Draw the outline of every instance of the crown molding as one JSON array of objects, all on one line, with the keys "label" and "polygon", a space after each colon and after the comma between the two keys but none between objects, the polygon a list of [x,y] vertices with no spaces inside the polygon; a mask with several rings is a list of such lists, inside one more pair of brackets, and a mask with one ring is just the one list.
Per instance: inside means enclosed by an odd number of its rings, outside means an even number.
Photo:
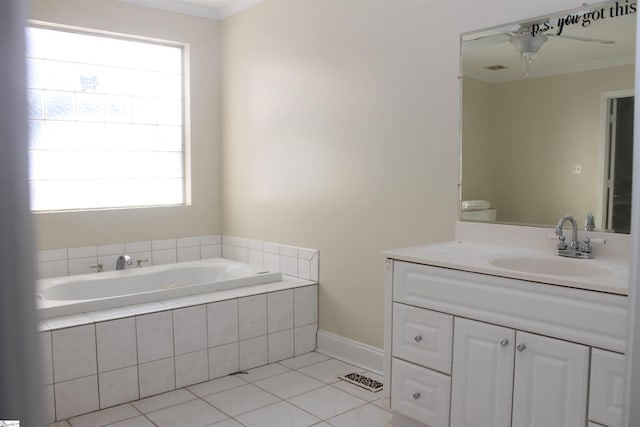
[{"label": "crown molding", "polygon": [[222,7],[209,7],[202,5],[187,2],[179,0],[115,0],[122,3],[126,3],[138,6],[166,11],[170,12],[196,16],[214,20],[221,20],[236,14],[257,4],[264,0],[238,0]]}]

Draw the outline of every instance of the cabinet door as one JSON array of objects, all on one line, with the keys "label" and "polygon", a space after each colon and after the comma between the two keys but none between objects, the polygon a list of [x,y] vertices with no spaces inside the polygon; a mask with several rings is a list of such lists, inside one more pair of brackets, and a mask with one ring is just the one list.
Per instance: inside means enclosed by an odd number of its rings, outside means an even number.
[{"label": "cabinet door", "polygon": [[586,346],[517,331],[516,340],[516,355],[513,406],[513,425],[521,427],[546,427],[550,426],[561,427],[578,426],[582,427],[586,425],[588,377],[589,373],[589,350]]},{"label": "cabinet door", "polygon": [[624,387],[625,367],[625,362],[624,355],[603,350],[597,349],[592,349],[589,403],[589,418],[591,420],[610,427],[620,427],[622,424],[622,411]]},{"label": "cabinet door", "polygon": [[451,426],[456,427],[507,427],[511,425],[511,412],[514,362],[515,331],[511,329],[456,317],[454,329]]}]

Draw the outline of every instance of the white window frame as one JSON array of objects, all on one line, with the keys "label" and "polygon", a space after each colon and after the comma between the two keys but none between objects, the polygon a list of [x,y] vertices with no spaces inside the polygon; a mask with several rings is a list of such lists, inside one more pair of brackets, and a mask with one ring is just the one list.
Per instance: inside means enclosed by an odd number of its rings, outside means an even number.
[{"label": "white window frame", "polygon": [[[135,196],[131,196],[132,203],[122,203],[111,205],[99,202],[101,197],[95,197],[99,204],[90,206],[84,206],[50,207],[52,206],[32,210],[33,213],[88,211],[120,209],[167,207],[174,206],[187,206],[191,204],[190,154],[189,87],[188,71],[189,55],[189,45],[185,43],[119,33],[110,32],[30,20],[27,25],[28,27],[39,28],[43,29],[110,39],[128,41],[158,46],[165,46],[180,49],[181,53],[180,85],[181,89],[181,121],[180,126],[181,142],[180,151],[174,148],[171,152],[175,154],[180,153],[181,157],[181,198],[179,202],[176,197],[170,202],[150,203],[146,201],[140,204],[138,199],[133,201]],[[159,178],[149,178],[148,181],[140,180],[142,184],[153,181],[157,182]],[[165,152],[160,149],[148,152],[160,155]],[[164,127],[168,127],[160,122],[148,126]],[[103,182],[111,180],[115,181],[114,177],[110,176],[100,181]],[[43,116],[41,120],[45,125],[49,119]],[[142,154],[138,153],[144,161],[145,156],[143,151]],[[130,121],[127,125],[134,126],[134,122]],[[103,64],[96,67],[109,67]],[[91,184],[83,186],[90,189]],[[105,118],[103,124],[109,124]],[[177,175],[173,184],[177,184]],[[75,124],[80,123],[76,117]],[[81,93],[76,89],[74,93]],[[136,95],[129,95],[132,99]],[[104,188],[113,188],[108,185]],[[106,97],[110,95],[103,92]],[[133,179],[131,186],[135,185]],[[80,148],[80,152],[86,152]],[[177,128],[175,123],[172,127]]]}]

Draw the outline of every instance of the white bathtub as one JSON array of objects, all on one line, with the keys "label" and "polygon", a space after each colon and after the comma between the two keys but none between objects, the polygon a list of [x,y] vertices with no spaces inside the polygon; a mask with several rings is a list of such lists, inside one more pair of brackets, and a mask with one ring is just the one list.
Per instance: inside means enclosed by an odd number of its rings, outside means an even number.
[{"label": "white bathtub", "polygon": [[139,268],[131,268],[124,270],[62,277],[38,280],[38,311],[42,319],[85,312],[207,293],[234,288],[273,282],[282,280],[281,273],[265,271],[242,263],[219,258],[174,264]]}]

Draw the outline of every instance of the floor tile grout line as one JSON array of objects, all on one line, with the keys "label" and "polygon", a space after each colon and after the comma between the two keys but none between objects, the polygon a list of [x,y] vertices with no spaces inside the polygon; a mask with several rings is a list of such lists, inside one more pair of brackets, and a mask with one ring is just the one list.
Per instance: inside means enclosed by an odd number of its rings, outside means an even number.
[{"label": "floor tile grout line", "polygon": [[[199,398],[203,399],[206,397],[223,392],[227,391],[244,386],[251,383],[245,383],[247,384],[242,384],[233,386],[223,390],[218,391],[201,396],[197,395],[194,391],[188,390],[193,394],[197,396]],[[195,384],[185,387],[186,388],[195,386],[201,384],[205,384],[205,383],[214,381],[227,377],[221,377],[216,379],[207,381],[200,383]]]},{"label": "floor tile grout line", "polygon": [[307,390],[291,396],[285,398],[276,395],[272,392],[267,389],[266,389],[255,384],[251,384],[258,388],[273,395],[274,395],[282,400],[288,400],[301,395],[309,392],[323,387],[327,385],[328,384],[323,383],[317,387]]},{"label": "floor tile grout line", "polygon": [[[326,418],[322,418],[317,416],[313,414],[310,414],[317,418],[321,419],[323,421],[328,422],[327,420],[343,414],[355,409],[361,406],[363,406],[369,403],[369,402],[364,401],[364,403],[362,404],[339,413]],[[291,404],[306,412],[309,412],[304,409],[298,406],[294,403],[292,402],[288,402]],[[331,387],[331,383],[326,385],[327,386]],[[332,387],[333,388],[337,390],[339,390],[338,388]],[[358,398],[362,401],[363,399]]]},{"label": "floor tile grout line", "polygon": [[75,427],[71,420],[84,417],[90,414],[104,411],[123,406],[128,406],[134,410],[137,414],[132,416],[121,419],[110,423],[105,425],[110,425],[119,422],[134,418],[143,415],[140,411],[129,402],[124,403],[120,404],[88,413],[76,416],[59,421],[60,422],[65,422],[72,427]]},{"label": "floor tile grout line", "polygon": [[[136,415],[134,415],[134,416],[121,419],[108,424],[101,424],[101,426],[106,427],[111,426],[118,423],[136,418],[140,417],[141,416],[147,419],[148,419],[145,415],[145,414],[140,413]],[[135,410],[139,412],[141,412],[136,408],[134,407]]]},{"label": "floor tile grout line", "polygon": [[[149,414],[161,411],[167,409],[171,408],[200,399],[197,396],[195,397],[185,401],[174,404],[169,405],[164,407],[152,410],[153,411],[143,412],[141,410],[142,414],[146,417]],[[180,390],[182,389],[178,389],[176,390]],[[160,395],[155,395],[157,396],[161,395],[159,394]]]},{"label": "floor tile grout line", "polygon": [[[220,408],[209,402],[203,397],[198,397],[209,405],[227,415],[235,420],[235,417],[239,416],[274,405],[283,401],[322,421],[326,421],[298,406],[289,400],[302,395],[319,389],[328,386],[346,393],[363,401],[361,405],[355,407],[348,410],[332,416],[331,418],[368,404],[372,403],[347,391],[332,386],[340,380],[329,383],[324,381],[310,376],[302,372],[299,373],[318,382],[322,383],[322,385],[285,398],[275,394],[269,390],[259,386],[255,383],[292,372],[298,372],[293,370],[291,370],[256,380],[253,383],[243,378],[247,383],[277,398],[279,401],[260,407],[254,408],[243,413],[232,416]],[[232,388],[208,395],[219,394],[242,386],[232,387]]]},{"label": "floor tile grout line", "polygon": [[[199,399],[202,400],[208,405],[222,413],[228,417],[232,419],[236,419],[232,415],[220,408],[207,401],[207,400],[203,398]],[[251,411],[246,411],[249,412]],[[240,413],[239,415],[241,415]]]},{"label": "floor tile grout line", "polygon": [[[188,388],[199,384],[203,384],[224,378],[222,377],[179,388],[186,391],[190,397],[187,401],[173,404],[145,413],[133,404],[135,402],[127,402],[123,405],[128,405],[133,408],[139,414],[116,422],[115,423],[142,416],[152,424],[158,425],[148,417],[149,414],[198,400],[202,400],[204,404],[217,410],[230,419],[240,424],[243,424],[236,418],[242,415],[284,402],[309,415],[319,420],[317,424],[324,422],[330,424],[328,420],[352,411],[371,405],[389,413],[388,409],[373,402],[380,401],[380,398],[369,400],[347,390],[334,386],[342,381],[336,377],[334,381],[331,377],[332,383],[322,379],[314,377],[306,373],[300,371],[302,370],[321,363],[333,360],[343,363],[349,366],[353,366],[348,363],[332,357],[327,357],[326,359],[317,361],[297,368],[292,368],[277,361],[262,366],[276,365],[286,370],[266,377],[253,380],[246,379],[240,376],[240,379],[246,384],[236,385],[221,391],[200,396]],[[291,400],[306,393],[312,392],[327,386],[343,392],[355,398],[360,399],[362,403],[354,407],[330,416],[326,418],[322,418],[294,404]],[[251,385],[277,399],[277,401],[244,412],[233,416],[206,400],[206,398],[215,394],[222,393],[241,387],[247,385]],[[289,374],[293,372],[296,372],[321,383],[321,385],[294,395],[284,398],[256,384],[256,383],[285,374]],[[73,427],[70,418],[63,420],[68,426]],[[149,397],[137,400],[140,401],[154,396]],[[295,356],[291,359],[302,356]],[[158,396],[166,393],[161,393],[156,396]],[[363,389],[365,392],[369,390]]]},{"label": "floor tile grout line", "polygon": [[[299,407],[291,402],[290,403],[288,399],[280,399],[280,402],[275,402],[261,408],[257,408],[251,411],[246,412],[243,414],[239,414],[238,416],[244,415],[249,413],[255,411],[266,408],[273,405],[284,402],[305,413],[319,420],[317,423],[312,424],[312,426],[323,422],[321,418],[317,416],[312,414],[304,409]],[[234,420],[243,425],[245,425],[244,424],[234,418]]]},{"label": "floor tile grout line", "polygon": [[[259,386],[254,383],[247,383],[279,399],[279,401],[247,411],[232,418],[239,416],[274,405],[281,402],[285,402],[321,421],[324,421],[319,417],[311,413],[289,401],[290,399],[327,386],[332,386],[330,384],[318,379],[312,377],[303,373],[299,373],[321,383],[319,386],[285,398],[279,396],[270,391]],[[259,382],[266,379],[273,378],[279,375],[283,375],[292,372],[298,372],[293,370],[284,372],[254,381]],[[226,414],[224,411],[212,404],[210,405]],[[223,391],[219,393],[225,393]]]},{"label": "floor tile grout line", "polygon": [[278,396],[251,383],[247,383],[247,384],[222,391],[208,395],[209,396],[222,393],[241,387],[248,385],[254,386],[260,390],[265,392],[271,395],[279,400],[278,402],[273,402],[260,407],[255,408],[233,416],[225,412],[220,408],[209,402],[203,397],[202,399],[211,406],[227,415],[231,418],[234,418],[241,415],[260,409],[267,407],[280,402],[287,400]]}]

